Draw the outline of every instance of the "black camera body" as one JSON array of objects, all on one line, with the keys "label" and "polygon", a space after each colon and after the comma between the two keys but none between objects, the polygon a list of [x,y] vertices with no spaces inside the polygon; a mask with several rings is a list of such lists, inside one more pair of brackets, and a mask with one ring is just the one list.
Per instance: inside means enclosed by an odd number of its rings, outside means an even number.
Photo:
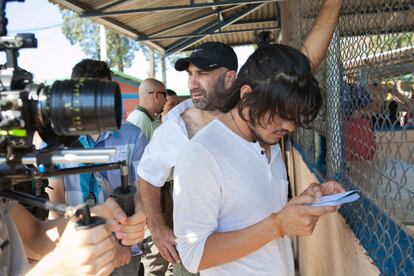
[{"label": "black camera body", "polygon": [[[60,149],[64,145],[69,146],[76,141],[79,135],[97,133],[108,130],[119,129],[122,115],[122,101],[118,83],[94,79],[69,80],[57,81],[50,86],[33,84],[33,74],[18,66],[18,51],[25,48],[37,48],[37,40],[33,34],[19,34],[15,36],[7,36],[5,10],[5,0],[0,0],[0,50],[6,53],[7,62],[0,69],[0,184],[20,177],[26,177],[33,173],[33,167],[28,167],[27,164],[34,164],[36,169],[39,163],[48,164],[52,162],[53,149]],[[33,144],[33,136],[36,131],[42,139],[48,146],[49,150],[40,152],[35,150]]]},{"label": "black camera body", "polygon": [[[107,163],[110,155],[115,154],[115,149],[70,149],[71,144],[76,141],[79,135],[98,133],[102,131],[119,129],[121,125],[122,109],[121,93],[118,84],[114,82],[95,79],[66,80],[54,82],[51,86],[33,84],[33,75],[18,66],[18,51],[23,48],[34,48],[38,45],[34,34],[20,34],[13,37],[7,36],[5,10],[6,0],[0,0],[0,50],[6,53],[7,61],[5,65],[0,68],[0,199],[5,198],[17,200],[21,203],[39,208],[61,212],[70,217],[73,216],[82,217],[78,222],[78,229],[85,229],[102,224],[104,220],[90,215],[89,206],[85,203],[74,207],[51,202],[43,198],[40,190],[36,191],[34,195],[24,192],[19,192],[14,189],[16,184],[22,183],[26,187],[49,177],[88,173],[117,169],[121,170],[121,186],[116,189],[113,194],[119,205],[123,208],[127,215],[132,215],[135,210],[134,201],[135,187],[128,184],[128,166],[125,160],[111,163]],[[46,150],[35,150],[33,143],[33,136],[36,131],[48,146]],[[55,169],[53,163],[88,163],[89,165],[72,168]]]}]

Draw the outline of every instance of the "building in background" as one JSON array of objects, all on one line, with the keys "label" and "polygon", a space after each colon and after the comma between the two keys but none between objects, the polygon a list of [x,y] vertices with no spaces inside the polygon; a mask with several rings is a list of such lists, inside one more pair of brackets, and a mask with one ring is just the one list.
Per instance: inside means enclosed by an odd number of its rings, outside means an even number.
[{"label": "building in background", "polygon": [[126,119],[130,112],[132,112],[139,103],[139,99],[138,92],[140,84],[142,80],[138,78],[132,76],[119,71],[112,70],[113,74],[112,76],[113,80],[119,84],[122,96],[123,108],[123,119]]}]

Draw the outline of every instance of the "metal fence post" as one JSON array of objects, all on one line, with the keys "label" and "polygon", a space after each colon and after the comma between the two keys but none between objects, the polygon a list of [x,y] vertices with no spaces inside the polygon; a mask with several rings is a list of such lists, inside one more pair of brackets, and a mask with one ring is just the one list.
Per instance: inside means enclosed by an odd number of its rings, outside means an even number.
[{"label": "metal fence post", "polygon": [[337,28],[334,33],[329,47],[327,59],[327,79],[326,77],[327,101],[326,105],[327,107],[327,124],[328,128],[327,135],[327,177],[331,178],[342,171],[343,159],[343,145],[344,141],[343,136],[342,101],[341,89],[340,82],[341,84],[340,67],[340,39]]}]

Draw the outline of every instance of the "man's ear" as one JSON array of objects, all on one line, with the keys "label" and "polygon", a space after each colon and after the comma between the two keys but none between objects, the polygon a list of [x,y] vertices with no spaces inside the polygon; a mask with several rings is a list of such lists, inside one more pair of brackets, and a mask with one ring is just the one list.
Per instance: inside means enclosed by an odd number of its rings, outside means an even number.
[{"label": "man's ear", "polygon": [[240,98],[243,99],[248,93],[252,93],[253,91],[250,85],[244,84],[246,85],[243,85],[240,89]]},{"label": "man's ear", "polygon": [[230,70],[225,73],[224,85],[226,90],[231,88],[234,83],[236,79],[236,71],[232,70]]}]

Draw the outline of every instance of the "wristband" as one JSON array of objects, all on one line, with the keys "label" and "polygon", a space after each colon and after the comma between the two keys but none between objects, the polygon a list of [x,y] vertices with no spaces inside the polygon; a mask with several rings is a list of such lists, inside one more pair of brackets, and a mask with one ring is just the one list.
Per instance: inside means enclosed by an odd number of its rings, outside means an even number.
[{"label": "wristband", "polygon": [[275,230],[274,232],[275,232],[277,238],[283,238],[285,234],[278,214],[276,213],[272,213],[271,218],[273,222]]}]

